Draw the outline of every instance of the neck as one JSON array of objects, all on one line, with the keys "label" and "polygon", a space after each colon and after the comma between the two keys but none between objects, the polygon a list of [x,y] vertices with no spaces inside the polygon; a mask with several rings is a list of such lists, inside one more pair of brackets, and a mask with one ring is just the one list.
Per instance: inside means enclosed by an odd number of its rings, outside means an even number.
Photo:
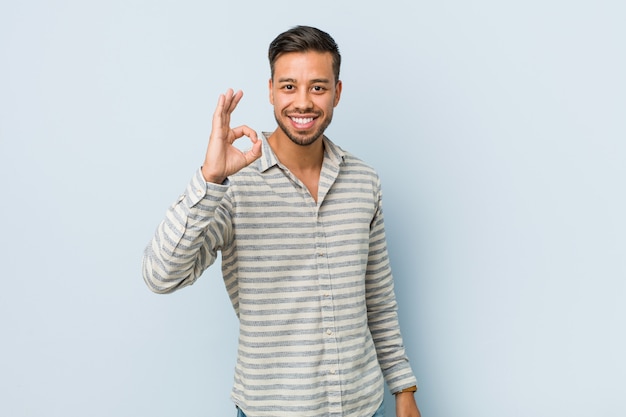
[{"label": "neck", "polygon": [[313,143],[307,146],[299,145],[290,140],[279,127],[267,140],[273,151],[281,163],[285,165],[290,171],[303,171],[320,170],[323,162],[324,150],[323,140],[321,136]]}]

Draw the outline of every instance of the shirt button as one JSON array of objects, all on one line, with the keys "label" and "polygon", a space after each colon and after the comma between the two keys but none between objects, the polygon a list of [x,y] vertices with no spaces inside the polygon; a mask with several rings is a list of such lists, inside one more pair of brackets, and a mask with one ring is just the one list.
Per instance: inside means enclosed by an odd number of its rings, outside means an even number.
[{"label": "shirt button", "polygon": [[332,330],[331,329],[327,329],[326,333],[328,334],[326,335],[332,335]]},{"label": "shirt button", "polygon": [[196,193],[199,197],[202,193],[202,190],[200,189],[196,189]]},{"label": "shirt button", "polygon": [[334,375],[336,373],[336,369],[332,368],[331,370],[330,368],[330,373]]},{"label": "shirt button", "polygon": [[318,255],[319,257],[323,257],[324,255],[324,253],[323,252],[319,252]]}]

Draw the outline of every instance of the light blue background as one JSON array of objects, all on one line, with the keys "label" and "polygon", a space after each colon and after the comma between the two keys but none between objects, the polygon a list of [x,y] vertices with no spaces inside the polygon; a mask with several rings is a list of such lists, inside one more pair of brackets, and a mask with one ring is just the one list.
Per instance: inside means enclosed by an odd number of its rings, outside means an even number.
[{"label": "light blue background", "polygon": [[142,251],[169,204],[177,197],[202,161],[216,97],[230,86],[246,92],[233,124],[247,124],[259,131],[275,128],[267,93],[266,47],[276,34],[296,24],[312,24],[332,33],[343,52],[343,97],[327,135],[377,168],[383,180],[386,219],[405,343],[421,385],[417,398],[425,417],[626,416],[626,332],[626,121],[625,7],[623,1],[471,1],[299,2],[132,0],[92,1],[2,1],[0,8],[0,327],[0,416],[235,416],[229,399],[238,325],[216,267],[192,287],[170,296],[154,296],[142,283],[140,268]]}]

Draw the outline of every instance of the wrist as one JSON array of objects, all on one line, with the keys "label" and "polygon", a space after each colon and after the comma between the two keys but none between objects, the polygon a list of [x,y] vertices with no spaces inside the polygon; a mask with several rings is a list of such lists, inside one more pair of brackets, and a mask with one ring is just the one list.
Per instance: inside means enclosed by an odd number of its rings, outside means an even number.
[{"label": "wrist", "polygon": [[416,392],[417,390],[417,386],[414,385],[414,386],[409,387],[401,390],[394,393],[394,395],[404,394],[408,393],[412,394]]},{"label": "wrist", "polygon": [[208,171],[204,165],[201,167],[201,171],[204,179],[207,183],[222,184],[225,180],[227,178],[223,177],[217,176],[209,172],[206,171]]}]

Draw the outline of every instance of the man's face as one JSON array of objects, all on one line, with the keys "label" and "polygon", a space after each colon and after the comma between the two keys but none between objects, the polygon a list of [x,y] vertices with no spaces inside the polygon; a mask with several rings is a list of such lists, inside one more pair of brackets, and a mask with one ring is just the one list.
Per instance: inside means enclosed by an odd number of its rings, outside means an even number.
[{"label": "man's face", "polygon": [[332,120],[333,110],[339,101],[342,86],[341,81],[335,82],[332,65],[332,55],[327,52],[323,53],[311,51],[286,53],[282,55],[275,61],[273,78],[269,81],[270,93],[270,101],[274,108],[274,114],[279,127],[294,143],[304,146],[310,145],[320,138]]}]

